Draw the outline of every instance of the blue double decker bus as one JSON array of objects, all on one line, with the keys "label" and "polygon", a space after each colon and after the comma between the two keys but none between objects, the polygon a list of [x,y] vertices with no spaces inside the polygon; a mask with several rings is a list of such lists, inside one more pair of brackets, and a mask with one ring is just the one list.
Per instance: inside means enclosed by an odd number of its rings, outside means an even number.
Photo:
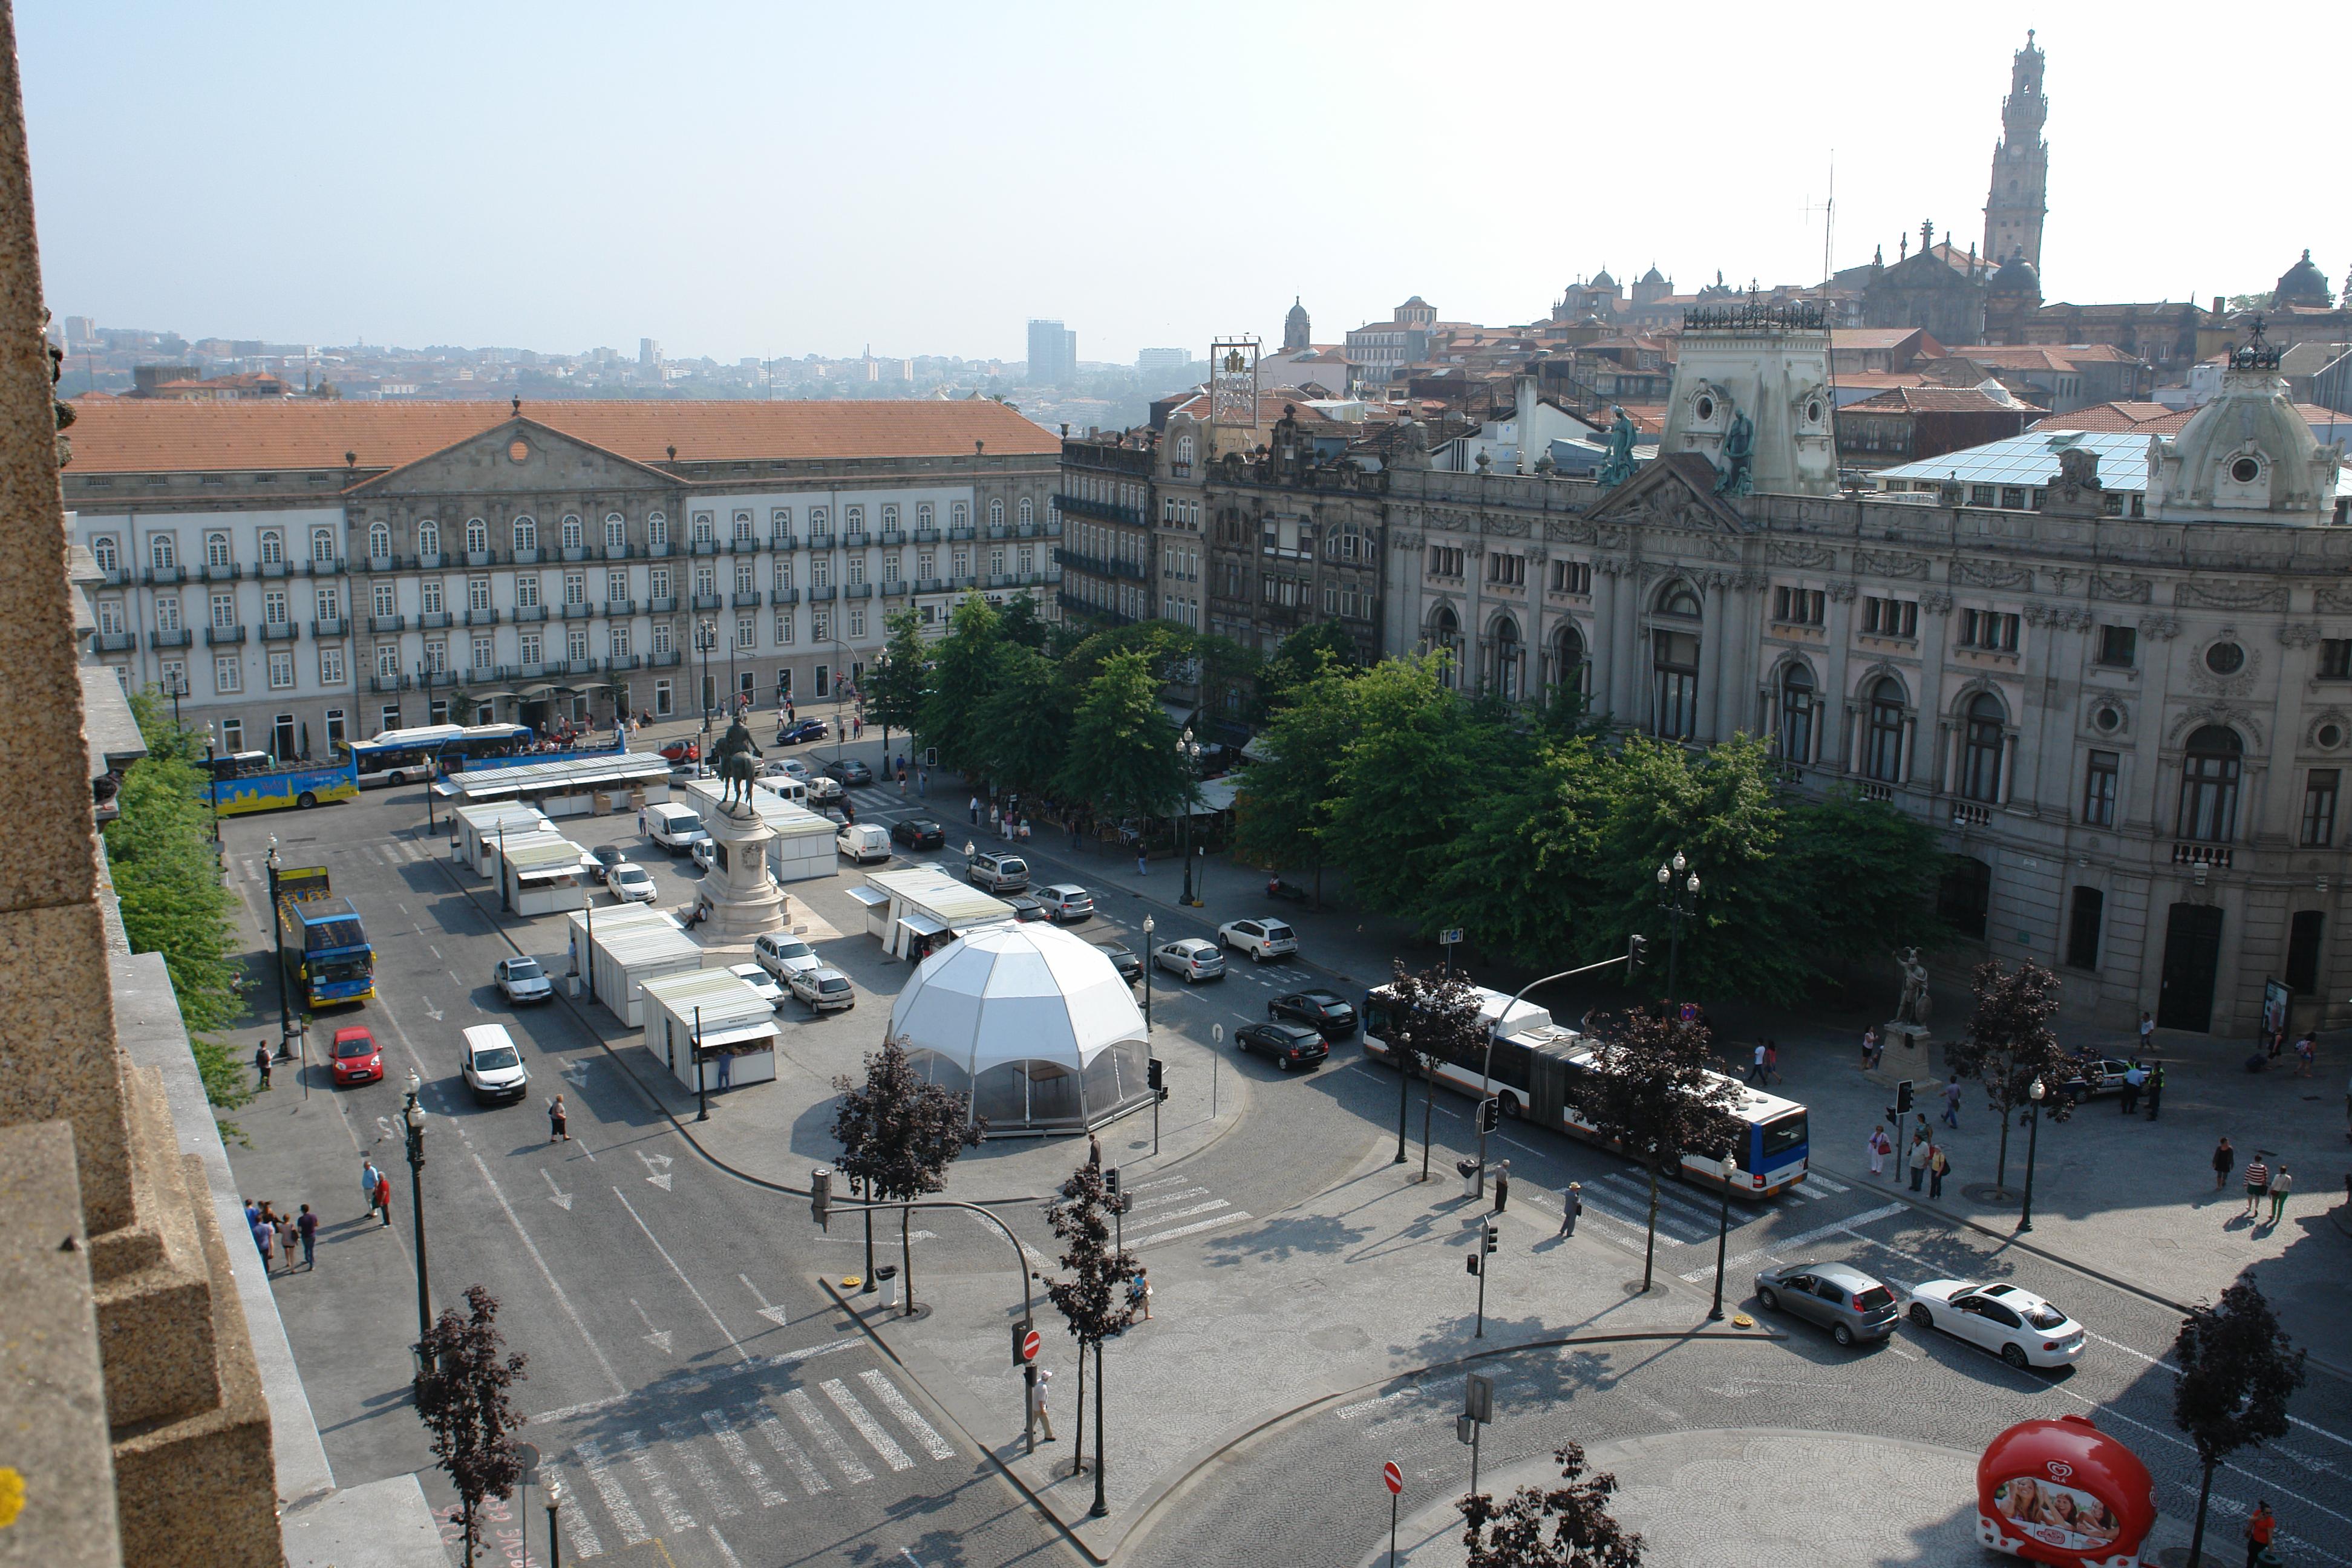
[{"label": "blue double decker bus", "polygon": [[326,803],[355,799],[359,793],[358,777],[349,758],[324,763],[298,761],[283,762],[263,752],[245,752],[208,759],[201,765],[210,775],[205,790],[211,806],[218,815],[232,816],[284,808],[306,809]]}]

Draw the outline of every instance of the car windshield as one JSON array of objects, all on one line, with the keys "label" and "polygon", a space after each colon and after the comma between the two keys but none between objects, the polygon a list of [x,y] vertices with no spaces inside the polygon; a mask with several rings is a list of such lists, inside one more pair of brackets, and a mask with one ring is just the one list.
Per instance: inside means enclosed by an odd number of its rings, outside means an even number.
[{"label": "car windshield", "polygon": [[624,866],[614,869],[612,879],[625,883],[635,883],[649,880],[649,875],[641,868],[628,866]]},{"label": "car windshield", "polygon": [[1854,1303],[1857,1309],[1867,1311],[1874,1311],[1892,1306],[1895,1299],[1891,1291],[1884,1286],[1874,1286],[1855,1293]]},{"label": "car windshield", "polygon": [[335,1042],[335,1053],[338,1058],[353,1058],[363,1057],[373,1054],[375,1049],[373,1040],[364,1037],[341,1040]]},{"label": "car windshield", "polygon": [[835,977],[824,979],[819,982],[819,990],[828,993],[837,993],[850,989],[850,984],[845,978]]},{"label": "car windshield", "polygon": [[474,1058],[474,1066],[477,1071],[489,1071],[514,1068],[520,1065],[518,1053],[512,1047],[498,1047],[477,1052]]},{"label": "car windshield", "polygon": [[786,942],[776,943],[773,950],[779,957],[787,958],[806,957],[812,955],[813,951],[806,943],[798,942]]},{"label": "car windshield", "polygon": [[2068,1321],[2066,1315],[2055,1308],[2045,1302],[2029,1305],[2019,1302],[2018,1308],[2029,1324],[2038,1330],[2048,1331],[2059,1328]]},{"label": "car windshield", "polygon": [[1271,940],[1284,940],[1293,938],[1293,933],[1290,928],[1278,922],[1269,922],[1264,928],[1265,936]]},{"label": "car windshield", "polygon": [[541,978],[544,972],[536,961],[528,959],[509,961],[508,971],[510,980],[525,980]]},{"label": "car windshield", "polygon": [[1009,857],[998,861],[998,868],[1001,872],[1008,874],[1025,874],[1027,868],[1024,862],[1015,858]]}]

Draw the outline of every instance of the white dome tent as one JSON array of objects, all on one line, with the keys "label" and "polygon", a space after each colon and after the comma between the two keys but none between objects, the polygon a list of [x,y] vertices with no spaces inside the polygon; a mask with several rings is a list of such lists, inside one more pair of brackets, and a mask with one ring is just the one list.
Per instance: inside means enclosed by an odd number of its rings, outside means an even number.
[{"label": "white dome tent", "polygon": [[971,1112],[985,1120],[992,1133],[1041,1135],[1092,1130],[1150,1102],[1144,1023],[1130,989],[1107,954],[1085,941],[1048,923],[1004,923],[980,927],[925,960],[893,1005],[889,1037],[907,1050],[916,1069],[930,1082],[971,1095]]}]

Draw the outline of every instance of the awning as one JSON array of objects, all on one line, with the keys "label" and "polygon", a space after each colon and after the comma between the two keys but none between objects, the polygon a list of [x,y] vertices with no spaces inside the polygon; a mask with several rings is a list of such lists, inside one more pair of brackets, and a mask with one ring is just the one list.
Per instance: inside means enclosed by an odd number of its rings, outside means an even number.
[{"label": "awning", "polygon": [[541,868],[519,868],[516,872],[516,880],[520,883],[550,882],[581,876],[581,868],[576,863],[570,865],[561,865]]},{"label": "awning", "polygon": [[870,887],[854,887],[845,889],[852,899],[870,910],[882,908],[890,902],[890,895],[886,891]]},{"label": "awning", "polygon": [[928,915],[919,912],[911,912],[901,918],[899,923],[901,927],[919,936],[929,936],[941,934],[950,929],[945,924]]},{"label": "awning", "polygon": [[1216,815],[1234,808],[1240,783],[1237,779],[1228,777],[1203,781],[1197,786],[1198,798],[1190,808],[1189,815],[1194,816]]},{"label": "awning", "polygon": [[1197,705],[1163,700],[1161,707],[1174,727],[1180,731],[1193,724]]},{"label": "awning", "polygon": [[749,1047],[752,1048],[773,1048],[779,1026],[771,1022],[726,1029],[709,1029],[702,1034],[700,1043],[704,1054],[743,1054],[742,1050],[730,1050],[730,1047]]}]

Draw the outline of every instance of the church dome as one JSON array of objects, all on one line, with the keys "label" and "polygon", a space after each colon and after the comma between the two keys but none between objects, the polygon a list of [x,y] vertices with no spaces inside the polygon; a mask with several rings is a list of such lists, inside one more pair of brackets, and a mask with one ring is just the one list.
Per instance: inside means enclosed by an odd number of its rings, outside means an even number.
[{"label": "church dome", "polygon": [[1663,284],[1667,281],[1654,264],[1639,281],[1643,285]]},{"label": "church dome", "polygon": [[2248,342],[2232,351],[2223,366],[2219,394],[2198,409],[2174,438],[2152,437],[2148,457],[2147,511],[2162,521],[2189,521],[2251,513],[2282,522],[2325,523],[2332,508],[2342,452],[2333,446],[2323,447],[2292,401],[2279,370],[2280,352],[2263,339],[2258,318]]},{"label": "church dome", "polygon": [[1618,286],[1612,276],[1604,268],[1594,276],[1589,286],[1595,289],[1614,290]]},{"label": "church dome", "polygon": [[1303,351],[1310,346],[1311,337],[1310,319],[1298,297],[1295,296],[1294,305],[1285,317],[1284,340],[1285,352]]},{"label": "church dome", "polygon": [[2312,261],[2310,250],[2305,248],[2300,260],[2278,279],[2273,296],[2273,306],[2282,308],[2294,305],[2325,308],[2331,302],[2326,279]]},{"label": "church dome", "polygon": [[1296,325],[1303,327],[1308,324],[1309,318],[1298,298],[1295,297],[1294,305],[1286,315],[1286,326]]},{"label": "church dome", "polygon": [[2031,263],[2025,260],[2021,250],[1993,275],[1987,286],[1990,292],[2000,294],[2021,294],[2040,298],[2041,291],[2038,276]]}]

